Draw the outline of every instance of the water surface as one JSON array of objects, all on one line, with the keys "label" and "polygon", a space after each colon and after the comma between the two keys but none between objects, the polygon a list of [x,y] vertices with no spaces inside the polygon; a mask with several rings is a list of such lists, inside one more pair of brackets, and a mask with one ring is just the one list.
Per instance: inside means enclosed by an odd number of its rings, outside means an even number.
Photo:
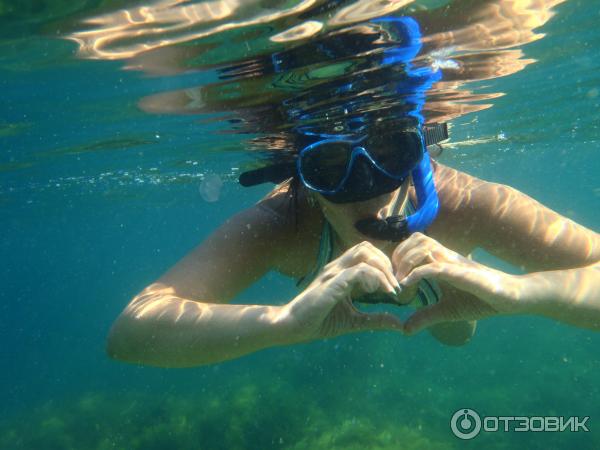
[{"label": "water surface", "polygon": [[[220,365],[184,370],[141,368],[110,361],[104,354],[104,340],[110,324],[132,296],[167,269],[227,217],[258,200],[269,188],[242,189],[236,182],[240,169],[256,163],[265,142],[271,143],[290,123],[249,120],[278,102],[297,97],[315,78],[306,77],[307,67],[336,85],[340,59],[363,71],[374,55],[353,55],[309,62],[310,52],[298,51],[295,68],[278,73],[268,69],[272,54],[302,48],[336,32],[356,37],[372,32],[368,20],[383,14],[418,16],[423,30],[423,51],[417,65],[441,65],[447,76],[429,92],[424,114],[431,121],[450,120],[453,144],[439,161],[477,176],[513,186],[593,230],[599,222],[600,166],[597,150],[599,137],[598,10],[592,1],[456,2],[443,11],[444,2],[228,2],[72,2],[0,3],[2,110],[0,118],[0,203],[2,272],[2,394],[0,447],[9,449],[200,448],[314,448],[442,449],[465,448],[597,448],[600,444],[598,334],[532,317],[496,318],[481,322],[475,339],[463,348],[445,348],[425,334],[408,339],[385,333],[352,335],[324,342],[268,350]],[[490,415],[590,415],[589,433],[483,435],[470,442],[459,441],[450,433],[449,420],[454,411],[465,406]],[[240,302],[283,303],[295,296],[294,283],[271,273],[239,298]]]}]

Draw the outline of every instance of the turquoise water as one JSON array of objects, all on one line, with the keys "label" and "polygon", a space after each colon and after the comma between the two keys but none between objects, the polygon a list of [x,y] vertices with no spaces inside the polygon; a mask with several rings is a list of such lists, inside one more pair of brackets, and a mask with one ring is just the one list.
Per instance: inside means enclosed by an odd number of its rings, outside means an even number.
[{"label": "turquoise water", "polygon": [[[0,3],[0,64],[2,91],[0,182],[2,315],[0,447],[10,449],[213,449],[270,448],[317,449],[600,448],[599,334],[532,317],[495,318],[482,321],[472,342],[461,348],[446,348],[424,334],[409,339],[386,333],[362,333],[304,345],[271,349],[214,366],[175,370],[131,366],[109,360],[104,353],[105,336],[112,322],[132,296],[167,269],[227,217],[258,200],[268,188],[242,189],[235,181],[238,167],[252,159],[243,149],[250,135],[220,134],[228,125],[220,120],[226,109],[186,114],[144,110],[141,100],[151,95],[219,83],[210,62],[229,63],[263,51],[265,30],[252,30],[230,44],[230,37],[197,41],[214,50],[184,61],[186,67],[203,69],[155,73],[145,70],[122,70],[135,59],[82,59],[74,42],[64,39],[82,28],[84,18],[128,7],[128,2]],[[491,76],[461,87],[476,94],[505,94],[482,102],[466,95],[465,104],[490,103],[494,107],[456,116],[452,121],[452,146],[439,161],[480,177],[514,186],[564,215],[595,230],[600,219],[600,160],[598,156],[600,86],[596,63],[600,55],[599,12],[593,1],[556,4],[553,17],[534,30],[546,36],[516,47],[535,62],[505,77]],[[450,418],[457,409],[469,407],[485,415],[534,415],[589,416],[589,433],[486,433],[469,442],[456,439],[449,429]],[[284,303],[296,295],[293,281],[271,273],[236,300],[249,303]],[[209,173],[224,180],[216,202],[200,188]],[[272,1],[262,14],[285,7]],[[483,262],[502,264],[482,254]]]}]

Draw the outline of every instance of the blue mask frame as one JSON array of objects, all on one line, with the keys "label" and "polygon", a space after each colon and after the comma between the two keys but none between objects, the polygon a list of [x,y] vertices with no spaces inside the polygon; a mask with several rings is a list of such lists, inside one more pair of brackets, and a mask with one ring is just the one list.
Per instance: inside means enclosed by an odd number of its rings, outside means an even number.
[{"label": "blue mask frame", "polygon": [[[331,135],[322,135],[326,138],[304,147],[300,152],[296,162],[297,172],[302,183],[308,188],[324,195],[334,195],[342,190],[351,174],[356,160],[359,156],[366,158],[373,167],[381,173],[394,180],[401,182],[411,175],[414,183],[418,205],[416,212],[408,217],[392,216],[385,219],[368,218],[358,221],[355,225],[360,232],[372,238],[383,240],[400,241],[406,239],[411,233],[424,231],[435,219],[439,210],[439,199],[435,187],[429,155],[426,149],[423,134],[419,132],[423,152],[423,156],[416,166],[401,175],[393,175],[378,164],[371,156],[365,148],[359,145],[367,136],[351,139],[346,135],[337,136]],[[352,146],[350,158],[346,165],[346,172],[334,190],[324,189],[314,186],[305,179],[302,170],[302,157],[308,152],[313,151],[320,146],[339,142],[346,143]]]},{"label": "blue mask frame", "polygon": [[[371,166],[387,177],[400,182],[404,181],[410,173],[410,169],[400,175],[394,175],[378,164],[365,147],[358,145],[368,137],[366,135],[355,139],[349,139],[345,136],[334,137],[329,134],[329,137],[304,147],[300,152],[296,161],[297,171],[300,179],[305,186],[310,189],[324,195],[334,195],[343,190],[351,174],[356,161],[359,155],[368,160]],[[315,150],[322,146],[329,144],[345,143],[352,147],[349,160],[346,164],[346,172],[335,189],[326,189],[316,186],[307,180],[304,175],[302,165],[303,157],[310,152]],[[422,142],[424,141],[420,133],[418,133]]]}]

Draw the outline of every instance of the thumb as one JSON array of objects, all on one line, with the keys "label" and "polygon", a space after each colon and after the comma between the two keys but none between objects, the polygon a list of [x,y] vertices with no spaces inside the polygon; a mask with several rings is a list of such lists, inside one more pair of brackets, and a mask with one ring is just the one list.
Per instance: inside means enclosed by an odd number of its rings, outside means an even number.
[{"label": "thumb", "polygon": [[404,332],[404,325],[398,317],[390,313],[366,313],[358,312],[357,316],[355,316],[355,329],[363,331],[372,330],[387,330]]},{"label": "thumb", "polygon": [[404,324],[404,330],[407,335],[413,335],[426,328],[441,322],[447,321],[443,313],[444,307],[439,303],[425,307],[420,308],[411,315]]}]

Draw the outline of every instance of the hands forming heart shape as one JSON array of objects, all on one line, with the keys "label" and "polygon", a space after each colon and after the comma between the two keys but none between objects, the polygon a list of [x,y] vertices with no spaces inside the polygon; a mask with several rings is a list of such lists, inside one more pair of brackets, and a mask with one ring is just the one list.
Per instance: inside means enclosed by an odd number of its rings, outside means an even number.
[{"label": "hands forming heart shape", "polygon": [[[372,244],[366,241],[356,245],[328,264],[308,287],[281,310],[281,319],[293,339],[299,342],[367,330],[393,330],[409,335],[441,323],[477,320],[500,314],[511,314],[523,311],[526,306],[523,293],[527,287],[525,278],[504,273],[471,260],[445,247],[433,239],[421,233],[416,233],[397,246],[390,258]],[[417,309],[405,322],[392,313],[368,313],[358,310],[354,303],[389,303],[401,306],[409,304],[415,297],[419,283],[423,279],[442,281],[454,294],[450,296],[443,296],[438,303]]]}]

